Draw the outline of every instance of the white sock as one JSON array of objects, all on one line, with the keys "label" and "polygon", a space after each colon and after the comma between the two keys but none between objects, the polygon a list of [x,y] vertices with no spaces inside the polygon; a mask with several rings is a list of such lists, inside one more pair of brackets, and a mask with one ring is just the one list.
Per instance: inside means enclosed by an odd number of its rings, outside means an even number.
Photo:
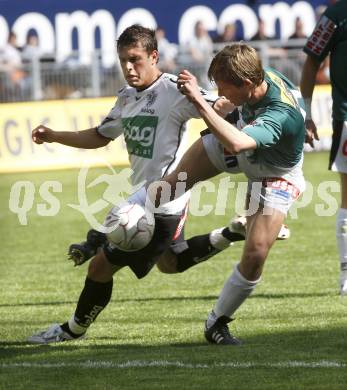
[{"label": "white sock", "polygon": [[78,335],[84,334],[88,328],[80,326],[75,320],[75,318],[73,314],[72,317],[69,319],[68,324],[69,328],[73,334]]},{"label": "white sock", "polygon": [[209,237],[210,242],[213,247],[219,250],[223,250],[234,244],[232,242],[222,235],[222,231],[226,228],[225,227],[221,227],[223,228],[216,229],[210,232]]},{"label": "white sock", "polygon": [[236,264],[234,268],[233,272],[226,282],[214,307],[212,312],[210,313],[206,324],[207,328],[211,327],[214,323],[219,317],[224,316],[230,317],[247,298],[251,293],[260,281],[260,277],[257,281],[249,281],[242,276],[238,268],[238,264]]},{"label": "white sock", "polygon": [[340,258],[340,271],[341,281],[347,279],[347,209],[341,208],[337,212],[336,227],[336,234],[337,242]]}]

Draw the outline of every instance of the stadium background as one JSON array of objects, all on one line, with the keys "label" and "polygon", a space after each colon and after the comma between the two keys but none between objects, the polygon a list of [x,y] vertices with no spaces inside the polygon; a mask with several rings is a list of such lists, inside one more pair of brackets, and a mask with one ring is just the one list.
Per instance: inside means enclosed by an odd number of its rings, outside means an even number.
[{"label": "stadium background", "polygon": [[[25,340],[30,335],[54,322],[69,318],[85,276],[87,264],[74,268],[66,259],[66,248],[86,235],[87,224],[83,215],[70,205],[78,203],[77,187],[80,169],[58,169],[41,172],[35,171],[81,165],[84,158],[98,163],[104,157],[115,164],[127,162],[123,141],[112,142],[112,148],[95,151],[74,150],[53,144],[39,147],[31,142],[31,129],[41,122],[58,129],[80,129],[97,124],[113,105],[117,83],[109,83],[120,75],[113,64],[107,74],[109,89],[105,89],[102,80],[104,65],[102,55],[95,57],[97,67],[88,55],[84,57],[79,45],[101,49],[99,31],[94,34],[89,16],[106,17],[111,46],[126,21],[135,22],[133,15],[145,15],[166,29],[168,40],[180,44],[180,22],[187,27],[181,37],[188,40],[196,17],[207,16],[211,35],[216,34],[224,9],[230,11],[228,18],[244,15],[248,35],[257,27],[254,15],[263,14],[272,39],[267,44],[276,47],[287,45],[285,38],[293,31],[295,14],[301,15],[307,30],[312,30],[316,11],[324,1],[168,1],[44,0],[38,1],[0,0],[0,49],[12,28],[18,33],[18,44],[23,45],[27,31],[39,25],[42,29],[41,36],[50,59],[47,63],[29,64],[27,71],[34,86],[23,95],[11,89],[2,94],[0,77],[0,246],[0,389],[142,389],[334,390],[345,390],[347,381],[346,336],[346,304],[338,294],[338,258],[334,236],[335,214],[323,200],[319,190],[321,185],[330,185],[330,205],[338,207],[339,187],[337,175],[327,170],[327,152],[306,153],[304,167],[306,179],[312,184],[313,194],[310,202],[299,200],[298,218],[287,218],[292,238],[275,244],[267,262],[263,280],[256,292],[238,312],[231,329],[246,343],[240,348],[223,349],[206,344],[203,334],[204,321],[232,267],[241,256],[242,242],[201,265],[180,275],[164,275],[155,270],[139,283],[127,268],[117,274],[115,291],[110,305],[91,328],[87,339],[80,342],[46,346],[28,345]],[[190,215],[186,236],[201,234],[227,223],[235,211],[236,191],[228,192],[226,215],[211,213],[206,219]],[[313,113],[321,133],[326,135],[325,149],[330,142],[330,89],[328,85],[319,88],[315,95]],[[29,202],[19,195],[17,207],[26,215],[27,225],[21,225],[18,214],[9,205],[11,191],[16,183],[27,185],[34,196]],[[49,184],[60,182],[62,192],[49,192],[60,206],[54,213],[44,190]],[[102,199],[105,185],[88,188],[88,200],[93,203]],[[47,85],[73,85],[73,90],[61,90],[61,99],[47,93]],[[203,191],[199,206],[217,204],[217,194]],[[89,181],[109,173],[107,165],[88,171]],[[191,122],[193,139],[202,122]],[[301,49],[292,52],[291,60],[299,62]],[[246,179],[240,175],[235,178],[235,189]],[[228,176],[214,178],[215,189]],[[324,210],[325,216],[317,217],[317,209]],[[185,15],[188,9],[198,6],[208,7],[196,9]],[[242,39],[243,29],[239,21],[238,33]],[[72,29],[73,22],[79,22],[79,29]],[[107,59],[114,62],[113,53]]]},{"label": "stadium background", "polygon": [[[185,1],[155,2],[151,1],[131,2],[85,1],[40,1],[22,2],[5,0],[1,2],[0,27],[0,47],[5,44],[9,31],[13,30],[17,35],[18,46],[23,46],[29,33],[38,34],[40,47],[47,61],[34,61],[23,65],[27,76],[25,87],[19,91],[12,88],[4,88],[0,110],[0,172],[74,167],[79,166],[82,156],[98,165],[101,157],[116,165],[128,163],[124,142],[120,138],[103,150],[82,152],[61,146],[41,147],[32,144],[29,130],[42,122],[55,129],[73,130],[86,128],[97,125],[114,104],[114,98],[99,98],[105,96],[114,96],[123,81],[116,59],[114,44],[117,37],[126,26],[139,21],[153,28],[163,25],[168,39],[181,50],[192,36],[195,22],[199,20],[203,21],[212,37],[221,32],[228,21],[236,24],[236,38],[249,39],[257,32],[259,16],[264,20],[266,32],[271,41],[266,42],[267,46],[281,47],[294,30],[295,18],[299,16],[303,20],[305,34],[313,30],[319,8],[328,2],[321,1],[306,2],[278,1]],[[316,89],[313,105],[313,114],[320,129],[322,141],[316,146],[316,150],[330,148],[331,89],[327,86]],[[288,47],[288,59],[300,70],[301,49]],[[191,121],[190,126],[190,143],[196,138],[203,127],[203,122]],[[177,69],[184,66],[197,72],[205,71],[192,62],[177,59]],[[266,56],[265,60],[268,64],[280,67],[279,58]],[[298,75],[292,75],[289,68],[289,77],[298,80]]]}]

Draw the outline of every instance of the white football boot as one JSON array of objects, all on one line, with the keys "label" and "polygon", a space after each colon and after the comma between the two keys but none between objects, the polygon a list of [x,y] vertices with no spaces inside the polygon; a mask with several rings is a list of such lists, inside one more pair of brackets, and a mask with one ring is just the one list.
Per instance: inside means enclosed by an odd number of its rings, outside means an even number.
[{"label": "white football boot", "polygon": [[[229,226],[229,230],[233,232],[238,233],[244,236],[246,236],[246,226],[247,222],[246,217],[242,216],[236,216],[230,221]],[[284,240],[289,238],[290,236],[290,230],[287,225],[283,224],[278,235],[277,240]]]},{"label": "white football boot", "polygon": [[67,341],[78,340],[85,338],[85,334],[84,334],[77,338],[73,337],[64,331],[59,324],[52,324],[48,329],[34,334],[27,339],[28,343],[39,344],[45,344],[61,342]]}]

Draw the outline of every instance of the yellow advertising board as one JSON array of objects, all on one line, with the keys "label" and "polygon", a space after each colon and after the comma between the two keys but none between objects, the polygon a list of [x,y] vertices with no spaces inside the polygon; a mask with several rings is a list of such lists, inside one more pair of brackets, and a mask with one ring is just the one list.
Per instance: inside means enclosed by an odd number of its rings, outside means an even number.
[{"label": "yellow advertising board", "polygon": [[[103,160],[115,165],[121,165],[128,164],[128,159],[126,147],[122,137],[112,142],[106,147],[94,150],[84,150],[63,146],[55,143],[39,145],[34,144],[31,139],[31,132],[38,124],[43,124],[56,130],[69,131],[76,131],[97,126],[115,103],[115,98],[99,98],[95,99],[66,100],[0,104],[0,172],[13,172],[42,170],[63,168],[80,167],[83,161],[87,161],[91,165],[101,165]],[[320,87],[315,90],[313,109],[313,116],[316,120],[317,126],[322,137],[331,137],[331,106],[330,87]],[[205,126],[202,120],[190,120],[189,125],[190,143],[194,141]]]}]

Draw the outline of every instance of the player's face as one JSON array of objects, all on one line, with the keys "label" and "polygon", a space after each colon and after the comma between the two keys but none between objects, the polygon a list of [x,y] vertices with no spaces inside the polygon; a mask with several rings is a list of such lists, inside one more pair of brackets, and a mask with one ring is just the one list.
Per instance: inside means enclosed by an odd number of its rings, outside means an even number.
[{"label": "player's face", "polygon": [[136,46],[124,47],[120,49],[118,53],[124,77],[129,85],[137,89],[143,89],[147,87],[158,77],[160,72],[157,67],[158,53],[155,49],[150,55],[140,43]]},{"label": "player's face", "polygon": [[250,82],[246,82],[241,86],[239,87],[227,82],[223,81],[217,81],[216,79],[216,84],[218,88],[218,96],[224,96],[234,104],[234,105],[239,106],[247,102],[251,99],[254,88],[253,84]]}]

